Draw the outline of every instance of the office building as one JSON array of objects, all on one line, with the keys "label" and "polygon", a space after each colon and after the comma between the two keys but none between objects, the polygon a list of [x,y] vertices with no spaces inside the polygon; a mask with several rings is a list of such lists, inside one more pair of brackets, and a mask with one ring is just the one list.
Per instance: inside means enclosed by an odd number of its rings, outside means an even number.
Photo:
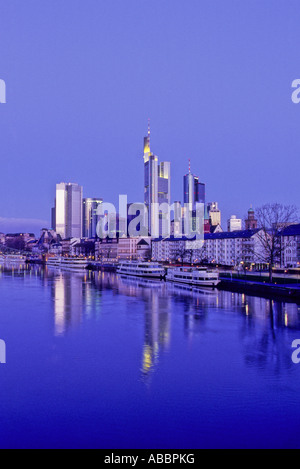
[{"label": "office building", "polygon": [[219,210],[218,203],[216,202],[211,202],[207,204],[207,209],[211,227],[215,227],[219,225],[221,226],[221,211]]},{"label": "office building", "polygon": [[235,215],[232,215],[230,219],[228,221],[228,232],[231,232],[238,231],[242,230],[242,220],[237,218]]},{"label": "office building", "polygon": [[98,210],[99,206],[103,203],[103,199],[99,198],[84,198],[83,201],[83,238],[92,238],[96,237],[96,230],[98,222],[100,219],[100,215],[98,214]]},{"label": "office building", "polygon": [[[191,230],[194,231],[199,230],[199,225],[197,228],[197,216],[199,216],[196,211],[197,207],[197,204],[201,204],[205,205],[205,184],[199,182],[199,178],[191,173],[190,160],[189,161],[189,172],[185,175],[183,179],[184,191],[184,210],[188,210],[189,220],[189,233],[185,234],[190,234]],[[204,219],[200,222],[204,225],[205,224]],[[204,217],[204,210],[203,215]]]},{"label": "office building", "polygon": [[148,211],[148,231],[154,236],[158,236],[160,229],[162,217],[159,216],[158,209],[158,204],[165,203],[170,203],[170,162],[164,162],[158,163],[158,157],[151,152],[150,145],[150,125],[148,125],[148,135],[144,139],[144,201]]},{"label": "office building", "polygon": [[56,185],[55,215],[55,230],[63,239],[68,238],[82,238],[82,187],[77,184],[71,183],[61,183]]},{"label": "office building", "polygon": [[189,204],[192,210],[196,210],[196,203],[201,203],[205,204],[205,184],[199,182],[199,178],[191,173],[190,164],[189,165],[189,173],[184,176],[184,204]]}]

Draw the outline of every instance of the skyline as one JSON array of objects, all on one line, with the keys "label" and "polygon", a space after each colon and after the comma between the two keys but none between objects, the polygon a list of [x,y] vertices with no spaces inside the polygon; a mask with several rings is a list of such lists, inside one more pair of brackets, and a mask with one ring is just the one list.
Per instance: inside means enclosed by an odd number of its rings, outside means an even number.
[{"label": "skyline", "polygon": [[89,1],[84,7],[78,2],[56,2],[40,6],[29,0],[24,6],[13,0],[1,6],[0,37],[3,48],[0,77],[6,81],[7,103],[0,106],[0,118],[3,173],[0,204],[0,231],[36,231],[46,223],[50,227],[50,212],[56,183],[63,180],[76,182],[84,187],[84,197],[100,197],[115,204],[119,194],[127,194],[130,201],[143,201],[143,186],[131,184],[137,179],[143,181],[142,141],[149,116],[151,120],[152,147],[159,160],[171,162],[172,200],[182,200],[182,179],[191,158],[192,172],[206,185],[207,201],[218,201],[222,214],[222,225],[232,215],[243,218],[251,204],[256,207],[268,201],[298,205],[297,188],[297,170],[299,166],[300,142],[297,138],[300,118],[300,108],[291,101],[292,83],[299,75],[294,48],[300,37],[296,2],[246,2],[240,10],[237,2],[191,2],[187,5],[175,0],[171,7],[153,0],[152,5],[135,1],[117,2],[112,7],[104,2]]}]

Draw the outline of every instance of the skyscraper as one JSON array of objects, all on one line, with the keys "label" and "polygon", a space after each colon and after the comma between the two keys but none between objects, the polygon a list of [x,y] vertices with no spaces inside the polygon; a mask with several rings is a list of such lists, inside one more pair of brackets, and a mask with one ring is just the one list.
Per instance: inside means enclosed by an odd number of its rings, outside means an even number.
[{"label": "skyscraper", "polygon": [[82,187],[77,184],[69,183],[61,183],[56,185],[55,217],[55,229],[58,235],[59,233],[63,239],[75,237],[80,238],[82,235]]},{"label": "skyscraper", "polygon": [[158,157],[151,152],[150,145],[150,123],[148,123],[148,135],[144,139],[144,201],[148,211],[148,229],[153,236],[158,236],[159,234],[160,219],[157,209],[159,207],[156,205],[164,202],[170,203],[170,162],[163,162],[158,165]]},{"label": "skyscraper", "polygon": [[96,230],[98,222],[100,219],[100,215],[98,215],[98,208],[102,203],[104,199],[90,198],[84,198],[83,201],[83,237],[88,238],[92,238],[96,237]]},{"label": "skyscraper", "polygon": [[219,210],[218,203],[216,202],[211,202],[207,204],[208,216],[209,214],[210,225],[213,227],[217,227],[215,226],[221,225],[221,211]]},{"label": "skyscraper", "polygon": [[[184,187],[184,212],[190,217],[189,225],[191,230],[195,231],[197,226],[197,204],[201,204],[205,205],[205,184],[199,182],[199,178],[191,173],[190,164],[190,159],[189,161],[189,172],[185,175],[183,179]],[[188,212],[186,213],[186,209]],[[188,204],[188,210],[187,206]],[[204,225],[204,219],[203,222]]]},{"label": "skyscraper", "polygon": [[189,204],[191,210],[196,210],[196,203],[201,203],[205,204],[205,184],[199,182],[199,178],[191,173],[190,166],[189,162],[189,173],[184,176],[184,204]]},{"label": "skyscraper", "polygon": [[170,204],[171,203],[170,196],[170,186],[171,182],[170,175],[170,162],[161,162],[158,166],[158,203],[166,203]]}]

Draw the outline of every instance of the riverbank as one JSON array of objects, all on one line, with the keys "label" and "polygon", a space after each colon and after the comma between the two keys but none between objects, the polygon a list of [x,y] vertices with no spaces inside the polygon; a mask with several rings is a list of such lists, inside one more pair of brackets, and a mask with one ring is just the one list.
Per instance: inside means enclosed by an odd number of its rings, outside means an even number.
[{"label": "riverbank", "polygon": [[219,289],[233,292],[249,294],[266,298],[273,298],[275,297],[296,302],[300,302],[300,285],[295,282],[285,283],[279,283],[277,280],[276,283],[269,283],[264,280],[256,281],[249,278],[242,278],[220,275],[221,282],[218,286]]}]

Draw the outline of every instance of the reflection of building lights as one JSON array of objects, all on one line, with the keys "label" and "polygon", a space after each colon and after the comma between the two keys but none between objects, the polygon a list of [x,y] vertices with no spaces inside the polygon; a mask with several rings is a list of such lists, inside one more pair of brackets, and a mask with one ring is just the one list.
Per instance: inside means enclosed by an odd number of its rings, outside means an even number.
[{"label": "reflection of building lights", "polygon": [[151,369],[153,364],[152,361],[152,351],[150,346],[146,345],[144,346],[143,363],[143,372],[146,373]]}]

